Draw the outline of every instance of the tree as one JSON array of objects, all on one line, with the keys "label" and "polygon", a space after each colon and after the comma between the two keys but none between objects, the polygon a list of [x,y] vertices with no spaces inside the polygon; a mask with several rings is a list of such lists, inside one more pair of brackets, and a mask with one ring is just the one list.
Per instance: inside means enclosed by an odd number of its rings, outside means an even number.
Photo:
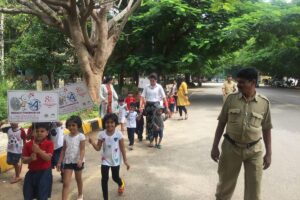
[{"label": "tree", "polygon": [[6,77],[13,78],[19,71],[26,72],[30,72],[30,76],[35,80],[42,75],[47,75],[49,82],[48,89],[53,89],[59,78],[64,78],[66,82],[68,78],[70,78],[66,72],[69,69],[73,69],[74,74],[80,70],[78,65],[73,64],[75,55],[69,46],[63,34],[59,32],[54,28],[45,25],[37,19],[26,16],[19,15],[17,16],[11,16],[6,18],[5,30],[6,34],[5,38],[7,42],[7,46],[5,64]]},{"label": "tree", "polygon": [[0,12],[11,14],[27,14],[36,16],[46,24],[56,28],[68,37],[76,53],[79,63],[87,84],[89,92],[94,101],[99,102],[99,97],[98,93],[104,70],[108,60],[111,55],[120,35],[132,13],[135,11],[140,4],[142,0],[57,0],[12,0],[7,3],[3,2],[0,8]]},{"label": "tree", "polygon": [[289,4],[279,1],[278,2],[268,3],[255,3],[256,9],[241,16],[232,18],[230,22],[230,25],[223,29],[223,34],[228,42],[233,44],[232,53],[227,55],[228,59],[225,63],[228,65],[244,67],[248,66],[252,66],[257,68],[265,74],[274,75],[280,78],[284,76],[300,77],[300,71],[299,67],[300,57],[300,7],[296,4]]}]

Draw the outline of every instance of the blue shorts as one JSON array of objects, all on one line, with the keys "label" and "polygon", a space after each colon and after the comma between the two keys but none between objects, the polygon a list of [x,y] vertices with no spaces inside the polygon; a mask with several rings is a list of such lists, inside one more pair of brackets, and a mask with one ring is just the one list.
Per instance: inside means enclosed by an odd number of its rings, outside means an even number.
[{"label": "blue shorts", "polygon": [[11,165],[15,165],[18,164],[21,158],[22,154],[18,154],[9,152],[7,152],[7,164]]},{"label": "blue shorts", "polygon": [[51,198],[52,184],[53,179],[52,175],[52,171],[50,167],[49,169],[45,170],[37,171],[28,171],[25,176],[23,188],[23,192],[24,200],[30,200],[34,199],[43,200],[48,200],[48,198]]},{"label": "blue shorts", "polygon": [[158,137],[163,138],[163,130],[159,130],[161,131],[153,131],[153,137],[156,138]]},{"label": "blue shorts", "polygon": [[51,159],[51,165],[53,169],[55,168],[57,164],[60,157],[60,154],[62,150],[62,146],[61,148],[57,148],[59,149],[54,150],[53,155]]},{"label": "blue shorts", "polygon": [[174,112],[175,104],[170,104],[169,106],[169,110],[173,113]]},{"label": "blue shorts", "polygon": [[80,168],[76,165],[78,164],[73,163],[69,164],[65,164],[64,162],[63,167],[63,169],[67,169],[76,171],[80,171],[84,169],[84,163],[82,163],[82,167]]}]

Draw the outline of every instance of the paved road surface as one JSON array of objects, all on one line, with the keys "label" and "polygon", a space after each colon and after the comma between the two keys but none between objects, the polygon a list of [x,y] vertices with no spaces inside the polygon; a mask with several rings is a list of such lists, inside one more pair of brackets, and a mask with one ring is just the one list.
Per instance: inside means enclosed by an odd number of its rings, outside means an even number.
[{"label": "paved road surface", "polygon": [[[173,119],[167,121],[162,150],[148,148],[145,142],[136,144],[135,149],[127,154],[133,169],[127,172],[122,166],[121,174],[125,179],[127,185],[125,195],[119,198],[116,193],[117,187],[110,178],[109,188],[111,200],[183,200],[187,199],[198,200],[213,200],[217,179],[217,165],[210,158],[210,151],[218,116],[222,102],[220,94],[221,86],[216,84],[205,84],[203,88],[194,90],[191,97],[192,105],[189,109],[189,118],[186,122]],[[272,103],[272,114],[274,127],[273,134],[273,162],[271,168],[264,173],[262,194],[264,200],[299,200],[300,194],[300,162],[299,158],[300,148],[300,98],[300,90],[260,88],[259,91],[269,97]],[[100,183],[99,155],[87,144],[86,163],[86,169],[84,173],[84,187],[85,199],[90,200],[102,199]],[[7,183],[12,172],[0,176],[0,199],[7,199],[22,200],[21,183],[13,186]],[[243,172],[241,172],[233,200],[243,200]],[[61,187],[59,180],[58,173],[54,172],[53,199],[60,199]],[[72,199],[76,199],[75,179],[71,193]]]}]

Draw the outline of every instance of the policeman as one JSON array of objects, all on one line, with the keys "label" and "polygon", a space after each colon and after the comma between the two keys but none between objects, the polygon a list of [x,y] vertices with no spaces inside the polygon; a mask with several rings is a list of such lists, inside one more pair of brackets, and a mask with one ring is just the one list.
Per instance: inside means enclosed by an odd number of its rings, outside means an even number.
[{"label": "policeman", "polygon": [[[217,186],[216,197],[217,200],[230,200],[234,191],[239,173],[243,163],[245,172],[245,189],[244,200],[261,200],[261,182],[263,169],[269,168],[271,161],[271,131],[272,127],[270,111],[270,104],[267,98],[256,92],[256,81],[258,77],[257,71],[252,68],[241,69],[237,75],[237,80],[239,92],[231,94],[226,99],[218,119],[219,121],[216,131],[213,146],[211,152],[211,158],[218,163],[219,182]],[[218,146],[224,130],[226,125],[226,131],[221,149],[222,151],[221,156]],[[263,150],[262,137],[264,142],[266,151],[263,157]]]},{"label": "policeman", "polygon": [[227,96],[232,93],[236,91],[236,84],[232,79],[232,75],[228,75],[227,78],[227,79],[224,83],[222,88],[223,98],[223,102],[225,102]]}]

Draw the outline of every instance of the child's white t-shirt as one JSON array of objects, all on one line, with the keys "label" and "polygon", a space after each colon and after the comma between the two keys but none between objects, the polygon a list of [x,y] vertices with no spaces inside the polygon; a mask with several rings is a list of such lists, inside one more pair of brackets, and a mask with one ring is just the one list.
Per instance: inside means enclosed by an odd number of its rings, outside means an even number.
[{"label": "child's white t-shirt", "polygon": [[119,105],[119,113],[118,120],[119,118],[119,123],[125,123],[126,113],[127,113],[126,108],[126,104],[122,104],[124,105]]},{"label": "child's white t-shirt", "polygon": [[106,130],[102,131],[101,131],[98,136],[98,139],[102,141],[103,152],[101,157],[102,165],[109,166],[117,166],[121,165],[122,159],[122,157],[119,143],[120,141],[123,137],[122,133],[118,130],[116,130],[114,134],[112,136],[108,136]]},{"label": "child's white t-shirt", "polygon": [[8,138],[7,151],[8,152],[18,154],[22,154],[23,145],[23,139],[21,139],[26,137],[26,134],[24,130],[25,129],[19,128],[15,131],[12,130],[12,128],[10,128],[7,133]]},{"label": "child's white t-shirt", "polygon": [[[64,136],[64,140],[66,144],[66,149],[65,153],[64,162],[66,164],[74,164],[78,162],[80,158],[80,142],[85,140],[86,139],[84,134],[80,133],[78,135],[74,136],[69,135],[69,134]],[[84,158],[83,161],[84,163]]]},{"label": "child's white t-shirt", "polygon": [[51,140],[53,142],[54,146],[54,150],[61,148],[63,145],[64,139],[64,135],[63,128],[62,126],[60,127],[56,127],[55,130],[56,131],[56,135],[54,136],[50,134]]},{"label": "child's white t-shirt", "polygon": [[136,119],[138,115],[136,111],[131,112],[130,110],[127,115],[127,128],[136,128]]}]

